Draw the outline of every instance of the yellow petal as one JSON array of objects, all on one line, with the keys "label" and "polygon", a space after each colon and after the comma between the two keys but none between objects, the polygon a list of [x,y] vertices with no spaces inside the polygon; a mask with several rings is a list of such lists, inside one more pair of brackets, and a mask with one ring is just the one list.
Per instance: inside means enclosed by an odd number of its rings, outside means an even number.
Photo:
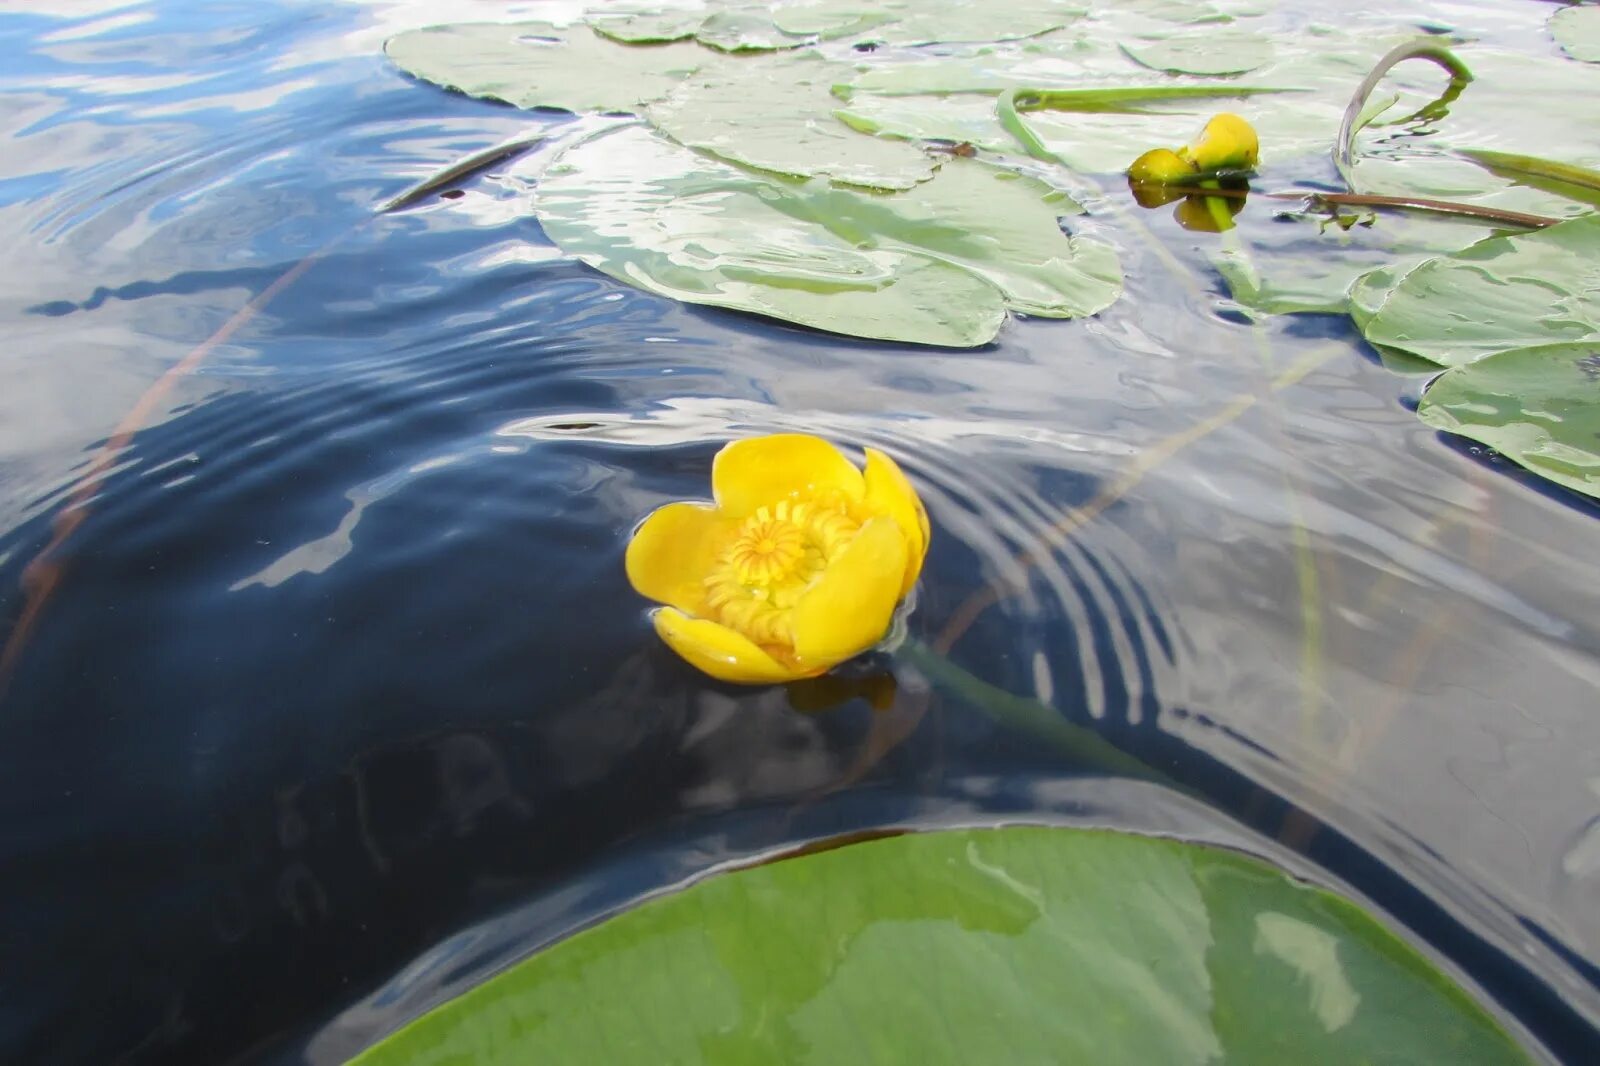
[{"label": "yellow petal", "polygon": [[1255,167],[1259,154],[1258,134],[1247,121],[1235,114],[1221,113],[1209,120],[1196,141],[1180,154],[1202,172],[1223,170],[1246,170]]},{"label": "yellow petal", "polygon": [[792,611],[795,656],[807,666],[825,669],[865,651],[884,636],[899,596],[909,559],[907,540],[898,523],[886,515],[869,519],[846,548],[801,597]]},{"label": "yellow petal", "polygon": [[815,670],[804,671],[784,665],[743,635],[712,621],[689,617],[670,607],[655,612],[654,622],[657,632],[672,649],[693,666],[720,680],[742,684],[770,684],[792,680],[819,672]]},{"label": "yellow petal", "polygon": [[1128,175],[1131,181],[1158,185],[1169,184],[1183,184],[1195,175],[1196,169],[1192,163],[1170,149],[1160,148],[1145,152],[1128,168]]},{"label": "yellow petal", "polygon": [[705,592],[703,582],[733,525],[708,504],[672,503],[659,508],[647,518],[628,545],[625,558],[626,571],[631,584],[641,595],[691,614],[701,614]]},{"label": "yellow petal", "polygon": [[895,520],[907,538],[908,562],[900,591],[901,599],[908,593],[919,575],[928,546],[928,519],[913,485],[892,458],[872,448],[867,448],[864,476],[865,488],[864,508],[871,514],[886,514]]},{"label": "yellow petal", "polygon": [[762,506],[788,499],[827,494],[831,489],[841,492],[848,503],[861,500],[864,490],[861,472],[830,443],[815,436],[800,434],[777,434],[732,442],[719,451],[713,462],[712,478],[713,492],[719,508],[731,518],[742,518]]}]

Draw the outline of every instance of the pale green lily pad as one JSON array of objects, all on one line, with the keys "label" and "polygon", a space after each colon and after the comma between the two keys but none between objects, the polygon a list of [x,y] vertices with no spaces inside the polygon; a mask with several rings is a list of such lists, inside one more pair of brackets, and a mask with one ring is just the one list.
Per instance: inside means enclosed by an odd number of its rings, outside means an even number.
[{"label": "pale green lily pad", "polygon": [[589,22],[594,31],[602,36],[626,44],[648,44],[685,40],[693,37],[707,17],[706,10],[687,10],[689,11],[639,12],[624,14],[599,13],[590,17]]},{"label": "pale green lily pad", "polygon": [[700,43],[723,52],[750,52],[786,50],[796,48],[807,42],[808,38],[789,35],[779,29],[765,9],[744,8],[720,11],[710,14],[699,27],[695,36]]},{"label": "pale green lily pad", "polygon": [[975,3],[970,0],[886,0],[881,9],[896,14],[896,20],[875,30],[872,35],[891,44],[910,46],[940,43],[951,44],[1007,41],[1034,37],[1069,25],[1085,13],[1085,7],[1070,0],[1007,0],[1003,3]]},{"label": "pale green lily pad", "polygon": [[1010,309],[1042,317],[1067,318],[1092,315],[1111,305],[1121,293],[1122,277],[1117,255],[1110,247],[1093,239],[1064,236],[1059,220],[1083,210],[1073,199],[1033,178],[975,160],[955,158],[945,163],[934,180],[893,196],[876,196],[838,188],[808,192],[813,211],[839,232],[858,235],[875,246],[922,254],[966,269],[997,286]]},{"label": "pale green lily pad", "polygon": [[1550,345],[1507,350],[1449,370],[1426,390],[1417,413],[1430,426],[1479,441],[1536,474],[1591,497],[1600,498],[1600,338],[1587,343]]},{"label": "pale green lily pad", "polygon": [[1165,72],[1212,76],[1240,74],[1255,70],[1271,61],[1274,52],[1269,39],[1254,34],[1213,31],[1175,34],[1153,39],[1141,39],[1124,42],[1122,46],[1125,52],[1141,65]]},{"label": "pale green lily pad", "polygon": [[1358,906],[1239,853],[1172,840],[1101,831],[1017,826],[902,835],[845,846],[714,876],[573,935],[439,1007],[356,1057],[355,1066],[557,1063],[833,1063],[949,1066],[979,1063],[1276,1063],[1447,1062],[1455,1066],[1526,1064],[1530,1059],[1467,993]]},{"label": "pale green lily pad", "polygon": [[[1589,168],[1600,166],[1600,141],[1572,136],[1574,130],[1600,129],[1600,67],[1505,52],[1485,45],[1469,44],[1451,49],[1474,73],[1474,79],[1448,107],[1443,117],[1369,129],[1359,137],[1359,155],[1350,175],[1354,191],[1389,195],[1432,196],[1510,210],[1570,218],[1587,210],[1586,206],[1563,195],[1478,166],[1458,153],[1489,147],[1504,155],[1549,156],[1558,150],[1566,164]],[[1397,109],[1407,113],[1444,85],[1444,75],[1428,63],[1406,63],[1391,74],[1431,88],[1408,94],[1410,101]]]},{"label": "pale green lily pad", "polygon": [[895,20],[896,14],[885,9],[883,5],[865,0],[784,0],[771,8],[772,20],[779,29],[791,34],[814,35],[824,39],[843,37],[866,31]]},{"label": "pale green lily pad", "polygon": [[[1197,134],[1209,115],[1224,107],[1247,112],[1243,94],[1275,91],[1265,87],[1185,85],[1129,86],[1123,85],[1048,91],[1057,109],[1028,111],[1025,121],[1050,155],[1080,173],[1118,173],[1152,144],[1180,144]],[[854,128],[884,136],[921,140],[963,141],[991,151],[1016,152],[1025,146],[1001,123],[992,95],[972,93],[950,96],[862,93],[852,94],[847,104],[834,111],[839,119]],[[1193,94],[1191,99],[1170,100],[1173,94]]]},{"label": "pale green lily pad", "polygon": [[835,111],[834,116],[854,129],[871,134],[921,141],[945,141],[971,144],[978,148],[996,152],[1017,152],[1019,147],[1014,138],[1001,126],[996,115],[994,98],[986,95],[972,95],[944,97],[861,94],[853,97],[848,105]]},{"label": "pale green lily pad", "polygon": [[1600,7],[1590,6],[1570,6],[1557,11],[1550,18],[1547,25],[1552,35],[1568,55],[1575,59],[1592,63],[1600,63]]},{"label": "pale green lily pad", "polygon": [[667,95],[688,76],[705,65],[713,55],[692,44],[665,44],[646,47],[625,47],[599,37],[587,26],[560,28],[543,22],[504,24],[457,24],[401,33],[388,41],[384,50],[395,64],[411,75],[472,96],[498,100],[524,108],[552,108],[580,112],[635,112],[647,103]]},{"label": "pale green lily pad", "polygon": [[1600,215],[1590,215],[1528,234],[1485,239],[1456,254],[1429,259],[1406,274],[1361,327],[1366,338],[1374,344],[1400,349],[1446,366],[1459,366],[1507,349],[1600,339]]},{"label": "pale green lily pad", "polygon": [[934,160],[914,145],[855,132],[832,115],[838,103],[829,90],[845,68],[810,55],[755,63],[728,64],[686,81],[646,112],[652,124],[679,142],[745,165],[799,177],[823,177],[869,188],[906,189],[933,176]]},{"label": "pale green lily pad", "polygon": [[674,299],[749,311],[833,332],[877,339],[958,347],[976,346],[994,339],[1009,306],[1033,314],[1056,317],[1092,314],[1116,300],[1122,283],[1114,252],[1098,242],[1063,235],[1057,217],[1078,212],[1078,205],[1040,183],[969,160],[953,160],[939,177],[906,193],[876,194],[748,171],[691,151],[648,131],[631,127],[570,149],[537,185],[534,207],[546,232],[564,251],[621,280]]},{"label": "pale green lily pad", "polygon": [[[1442,252],[1456,251],[1493,234],[1492,228],[1477,220],[1419,213],[1383,212],[1368,216],[1369,225],[1354,224],[1347,230],[1313,215],[1240,230],[1244,244],[1227,242],[1211,259],[1229,287],[1233,299],[1247,308],[1269,314],[1300,313],[1346,313],[1351,290],[1358,279],[1378,268],[1413,265]],[[1279,205],[1251,201],[1244,210],[1248,213],[1279,210]]]}]

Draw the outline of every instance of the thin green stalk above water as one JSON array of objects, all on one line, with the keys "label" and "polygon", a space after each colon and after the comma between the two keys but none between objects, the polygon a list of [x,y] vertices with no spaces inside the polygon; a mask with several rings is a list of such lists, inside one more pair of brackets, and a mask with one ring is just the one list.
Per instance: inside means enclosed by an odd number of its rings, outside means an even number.
[{"label": "thin green stalk above water", "polygon": [[1425,59],[1440,66],[1453,76],[1441,99],[1458,94],[1463,86],[1474,79],[1470,71],[1450,50],[1433,40],[1424,38],[1400,44],[1384,55],[1358,86],[1343,114],[1335,145],[1334,162],[1347,184],[1354,188],[1352,177],[1354,140],[1362,124],[1360,120],[1371,93],[1393,67],[1409,59]]}]

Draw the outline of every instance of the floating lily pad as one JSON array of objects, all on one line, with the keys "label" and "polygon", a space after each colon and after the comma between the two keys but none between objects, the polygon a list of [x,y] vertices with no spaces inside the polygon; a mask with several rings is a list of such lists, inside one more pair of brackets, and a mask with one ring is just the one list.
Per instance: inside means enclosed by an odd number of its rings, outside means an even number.
[{"label": "floating lily pad", "polygon": [[834,116],[854,129],[871,134],[920,141],[944,141],[971,144],[975,147],[997,152],[1017,152],[1017,142],[998,122],[993,97],[982,95],[952,96],[917,96],[862,94],[852,98],[848,105],[835,110]]},{"label": "floating lily pad", "polygon": [[[1032,110],[1025,121],[1049,154],[1072,169],[1084,173],[1114,173],[1122,171],[1150,144],[1181,143],[1197,133],[1209,113],[1204,109],[1229,106],[1244,110],[1239,101],[1251,93],[1276,91],[1269,88],[1216,85],[1122,86],[1039,91],[1054,110]],[[917,140],[955,140],[999,152],[1016,152],[1024,145],[1000,122],[994,98],[985,91],[951,96],[855,93],[834,114],[851,127],[881,135]]]},{"label": "floating lily pad", "polygon": [[1124,42],[1123,50],[1140,65],[1167,72],[1201,75],[1230,75],[1251,72],[1271,61],[1273,52],[1271,44],[1266,38],[1254,34],[1213,31],[1175,34],[1153,39],[1142,39]]},{"label": "floating lily pad", "polygon": [[1445,372],[1428,388],[1417,411],[1420,418],[1430,426],[1479,441],[1536,474],[1592,497],[1600,497],[1600,338],[1588,343],[1551,345],[1507,350]]},{"label": "floating lily pad", "polygon": [[1080,208],[1041,183],[969,160],[953,160],[939,177],[906,193],[876,194],[745,170],[689,150],[648,131],[630,127],[570,149],[538,184],[534,207],[548,235],[565,251],[621,280],[675,299],[754,312],[816,328],[863,337],[955,347],[979,346],[995,337],[1008,307],[1053,318],[1091,314],[1115,301],[1122,283],[1114,252],[1095,241],[1064,236],[1056,219]]},{"label": "floating lily pad", "polygon": [[[1600,167],[1600,142],[1571,136],[1573,130],[1600,129],[1600,66],[1508,53],[1486,45],[1470,44],[1452,49],[1474,74],[1474,80],[1443,108],[1428,110],[1407,122],[1371,128],[1360,136],[1360,155],[1350,175],[1355,192],[1445,198],[1516,211],[1570,218],[1586,210],[1586,206],[1560,194],[1461,158],[1461,152],[1489,147],[1504,155],[1545,156],[1560,153],[1566,163],[1579,167]],[[1408,63],[1396,68],[1391,76],[1429,86],[1395,109],[1402,114],[1412,113],[1443,86],[1446,77],[1429,63]]]},{"label": "floating lily pad", "polygon": [[1354,904],[1240,854],[1176,841],[1091,830],[1013,827],[912,834],[855,844],[723,874],[649,902],[558,943],[422,1017],[357,1057],[356,1066],[474,1064],[726,1062],[911,1063],[1271,1063],[1448,1062],[1457,1066],[1526,1063],[1529,1058],[1461,988]]},{"label": "floating lily pad", "polygon": [[391,61],[411,75],[472,96],[498,100],[525,108],[552,108],[580,112],[632,112],[668,94],[688,76],[705,65],[715,55],[692,44],[664,44],[645,47],[622,46],[599,37],[587,26],[560,28],[543,22],[504,24],[460,24],[405,32],[390,39],[384,48]]},{"label": "floating lily pad", "polygon": [[1445,366],[1463,365],[1499,351],[1562,342],[1591,340],[1600,337],[1600,215],[1590,215],[1528,234],[1485,239],[1456,254],[1430,259],[1405,274],[1361,327],[1369,342],[1406,351]]},{"label": "floating lily pad", "polygon": [[708,16],[705,10],[640,12],[613,15],[608,12],[591,16],[590,24],[596,33],[621,43],[634,44],[662,43],[692,38]]},{"label": "floating lily pad", "polygon": [[680,143],[708,151],[732,161],[788,175],[807,177],[820,176],[871,188],[904,189],[932,177],[935,165],[927,154],[911,144],[857,133],[832,116],[838,103],[829,90],[845,68],[809,55],[749,64],[733,62],[688,80],[646,112],[651,123]]},{"label": "floating lily pad", "polygon": [[1003,293],[1010,309],[1037,316],[1060,318],[1089,316],[1109,307],[1121,293],[1122,277],[1116,253],[1107,245],[1089,238],[1064,236],[1059,219],[1080,213],[1082,208],[1067,195],[1035,179],[975,160],[956,158],[946,162],[934,180],[894,196],[876,196],[843,189],[820,189],[809,193],[814,212],[842,234],[857,234],[874,245],[925,255],[961,267],[990,282]]},{"label": "floating lily pad", "polygon": [[1007,0],[1003,3],[975,3],[970,0],[889,0],[882,6],[899,17],[881,28],[874,33],[889,43],[908,46],[942,43],[996,42],[1034,37],[1069,25],[1087,12],[1085,7],[1070,0]]},{"label": "floating lily pad", "polygon": [[[1244,244],[1225,245],[1212,256],[1214,264],[1227,283],[1234,301],[1262,313],[1343,313],[1349,308],[1349,292],[1357,279],[1380,267],[1413,266],[1436,254],[1458,250],[1494,233],[1482,221],[1439,215],[1386,212],[1366,216],[1365,223],[1344,228],[1313,211],[1302,218],[1241,228]],[[1246,207],[1246,220],[1277,207],[1253,203]]]},{"label": "floating lily pad", "polygon": [[883,5],[869,0],[785,0],[772,7],[772,19],[781,30],[793,34],[813,34],[825,39],[853,35],[893,21],[897,16]]},{"label": "floating lily pad", "polygon": [[1567,54],[1575,59],[1592,63],[1600,63],[1600,7],[1590,6],[1570,6],[1557,11],[1549,19],[1548,26],[1551,33]]},{"label": "floating lily pad", "polygon": [[786,34],[776,26],[767,10],[746,8],[720,11],[710,14],[699,27],[695,35],[700,44],[726,52],[746,52],[771,51],[793,49],[807,42],[807,38]]}]

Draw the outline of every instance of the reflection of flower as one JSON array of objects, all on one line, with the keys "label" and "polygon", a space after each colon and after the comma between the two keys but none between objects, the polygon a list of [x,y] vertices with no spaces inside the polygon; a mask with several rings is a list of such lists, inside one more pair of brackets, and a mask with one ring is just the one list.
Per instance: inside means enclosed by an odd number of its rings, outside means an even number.
[{"label": "reflection of flower", "polygon": [[646,519],[629,544],[625,562],[630,583],[643,595],[666,605],[653,615],[657,632],[685,660],[722,681],[762,684],[815,676],[867,649],[884,636],[897,603],[908,593],[919,574],[930,536],[926,514],[910,482],[890,457],[867,448],[865,470],[859,470],[830,443],[806,434],[781,434],[733,442],[717,453],[711,473],[715,505],[680,502],[662,506]]}]

